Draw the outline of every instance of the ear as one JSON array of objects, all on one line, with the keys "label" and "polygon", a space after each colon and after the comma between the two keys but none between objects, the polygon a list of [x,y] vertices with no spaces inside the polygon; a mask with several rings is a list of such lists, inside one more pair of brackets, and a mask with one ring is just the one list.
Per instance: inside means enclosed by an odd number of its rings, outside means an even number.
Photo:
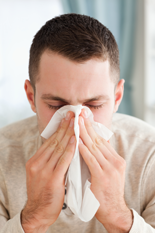
[{"label": "ear", "polygon": [[124,90],[124,86],[125,80],[123,79],[121,79],[118,83],[115,90],[115,102],[114,109],[114,113],[117,111],[123,97]]},{"label": "ear", "polygon": [[31,106],[32,111],[36,113],[35,101],[34,90],[29,80],[25,80],[24,88],[27,96],[27,98]]}]

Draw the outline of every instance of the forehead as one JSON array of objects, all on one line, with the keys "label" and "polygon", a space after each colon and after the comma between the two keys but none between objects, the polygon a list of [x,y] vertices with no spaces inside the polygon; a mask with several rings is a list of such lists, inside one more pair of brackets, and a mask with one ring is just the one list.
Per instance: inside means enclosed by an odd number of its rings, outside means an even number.
[{"label": "forehead", "polygon": [[47,94],[47,93],[69,99],[73,99],[79,97],[82,99],[87,98],[91,98],[95,95],[108,95],[114,87],[114,83],[111,81],[110,74],[110,66],[108,60],[104,61],[97,59],[91,59],[85,62],[81,63],[76,62],[72,61],[65,57],[51,52],[45,51],[41,57],[39,68],[39,80],[36,84],[36,87],[41,94]]}]

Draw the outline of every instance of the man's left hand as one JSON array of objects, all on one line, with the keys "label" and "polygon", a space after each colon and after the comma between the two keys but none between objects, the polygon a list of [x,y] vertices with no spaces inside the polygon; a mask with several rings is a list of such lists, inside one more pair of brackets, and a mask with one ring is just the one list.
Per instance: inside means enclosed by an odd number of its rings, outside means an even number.
[{"label": "man's left hand", "polygon": [[121,232],[122,233],[128,233],[132,225],[132,212],[127,206],[124,199],[125,172],[126,163],[124,159],[119,155],[117,153],[108,142],[97,134],[94,130],[88,118],[85,118],[82,112],[79,118],[80,132],[80,137],[83,143],[79,143],[79,151],[88,167],[90,171],[91,175],[91,190],[99,202],[100,206],[95,216],[102,223],[109,233]]}]

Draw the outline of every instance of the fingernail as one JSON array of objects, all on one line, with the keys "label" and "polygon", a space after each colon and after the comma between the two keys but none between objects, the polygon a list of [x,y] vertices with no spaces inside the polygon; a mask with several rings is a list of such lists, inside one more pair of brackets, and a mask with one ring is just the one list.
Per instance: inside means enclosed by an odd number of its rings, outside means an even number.
[{"label": "fingernail", "polygon": [[65,118],[67,120],[69,120],[70,116],[70,112],[67,112],[67,114]]},{"label": "fingernail", "polygon": [[71,145],[73,142],[74,144],[75,138],[75,136],[72,136],[70,140]]},{"label": "fingernail", "polygon": [[79,139],[79,143],[83,144],[82,140],[81,139],[80,137]]},{"label": "fingernail", "polygon": [[69,127],[73,127],[74,123],[74,119],[72,118],[70,122]]},{"label": "fingernail", "polygon": [[80,117],[80,121],[82,125],[84,125],[84,121],[82,117]]},{"label": "fingernail", "polygon": [[86,110],[84,108],[83,113],[84,117],[87,118],[88,116],[88,114]]}]

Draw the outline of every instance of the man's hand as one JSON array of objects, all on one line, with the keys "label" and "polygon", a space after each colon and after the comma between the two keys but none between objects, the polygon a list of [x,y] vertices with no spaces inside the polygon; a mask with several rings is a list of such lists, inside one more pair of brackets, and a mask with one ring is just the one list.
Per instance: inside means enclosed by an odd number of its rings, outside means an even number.
[{"label": "man's hand", "polygon": [[64,200],[65,186],[65,176],[74,154],[75,149],[75,145],[74,126],[73,128],[74,122],[73,113],[69,111],[69,115],[64,119],[62,121],[56,133],[51,136],[40,148],[33,157],[29,159],[26,165],[27,185],[27,193],[28,199],[25,207],[22,212],[21,216],[21,220],[22,226],[25,232],[25,233],[38,232],[44,233],[48,228],[51,225],[55,222],[61,212]]},{"label": "man's hand", "polygon": [[84,112],[83,110],[79,118],[80,132],[80,138],[82,139],[83,145],[81,142],[79,145],[79,150],[84,160],[89,168],[91,175],[91,189],[100,204],[100,206],[95,216],[102,223],[109,233],[128,233],[132,225],[132,213],[126,205],[124,198],[125,169],[126,165],[124,159],[118,155],[108,142],[101,137],[95,132],[90,123],[89,119],[84,117]]}]

